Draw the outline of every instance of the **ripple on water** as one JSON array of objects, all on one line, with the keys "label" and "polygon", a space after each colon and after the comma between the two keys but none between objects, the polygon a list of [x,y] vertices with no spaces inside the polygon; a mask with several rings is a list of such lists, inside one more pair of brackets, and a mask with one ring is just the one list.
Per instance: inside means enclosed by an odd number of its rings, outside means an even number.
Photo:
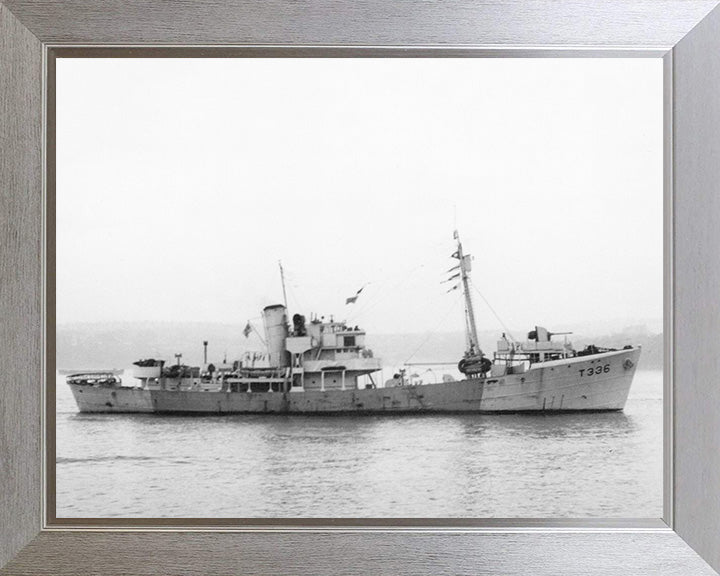
[{"label": "ripple on water", "polygon": [[79,415],[66,408],[73,397],[57,399],[66,407],[57,414],[56,443],[57,447],[56,494],[58,517],[566,517],[662,517],[662,373],[639,373],[640,385],[622,413],[535,415],[467,415],[287,417],[242,416],[165,418],[149,415]]}]

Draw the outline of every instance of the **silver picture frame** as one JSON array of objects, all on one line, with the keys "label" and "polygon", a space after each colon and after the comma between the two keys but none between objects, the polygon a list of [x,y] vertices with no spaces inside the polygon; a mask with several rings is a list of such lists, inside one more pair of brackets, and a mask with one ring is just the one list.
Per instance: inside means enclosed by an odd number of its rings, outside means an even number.
[{"label": "silver picture frame", "polygon": [[[84,0],[52,1],[0,0],[0,341],[0,574],[219,574],[456,573],[511,574],[714,574],[720,567],[720,393],[715,379],[720,367],[720,303],[720,227],[716,223],[720,210],[720,9],[716,0],[619,1],[606,3],[502,0],[490,2],[355,1],[290,3],[278,0],[262,3],[210,0],[195,2]],[[119,522],[60,524],[53,517],[51,481],[54,455],[44,376],[54,352],[45,321],[52,320],[54,291],[45,285],[55,267],[46,243],[52,236],[54,165],[52,64],[58,55],[129,57],[153,55],[216,56],[224,51],[262,56],[635,57],[664,59],[665,316],[665,463],[663,519],[653,520],[479,520],[463,521],[357,520],[237,523],[197,522]]]}]

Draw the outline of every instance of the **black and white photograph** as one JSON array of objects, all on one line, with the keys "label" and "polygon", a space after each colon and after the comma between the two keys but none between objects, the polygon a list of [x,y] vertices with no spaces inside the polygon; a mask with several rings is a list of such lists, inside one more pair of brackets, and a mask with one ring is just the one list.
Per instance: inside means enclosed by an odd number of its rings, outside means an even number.
[{"label": "black and white photograph", "polygon": [[257,58],[59,58],[56,63],[55,334],[55,513],[57,518],[661,518],[663,508],[663,61],[633,58]]}]

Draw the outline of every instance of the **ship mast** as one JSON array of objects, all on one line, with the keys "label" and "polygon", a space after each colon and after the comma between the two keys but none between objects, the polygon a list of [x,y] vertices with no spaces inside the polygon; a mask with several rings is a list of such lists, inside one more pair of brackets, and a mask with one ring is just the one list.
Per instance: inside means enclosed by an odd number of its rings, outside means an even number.
[{"label": "ship mast", "polygon": [[482,351],[479,346],[474,312],[472,300],[469,288],[469,274],[471,270],[471,256],[464,254],[458,231],[454,230],[454,239],[457,240],[457,251],[452,255],[459,260],[460,276],[463,287],[463,291],[465,300],[466,326],[466,333],[468,341],[468,356],[483,355]]},{"label": "ship mast", "polygon": [[286,288],[285,281],[284,272],[281,261],[279,260],[278,262],[280,271],[282,288],[283,292],[284,303],[286,312],[288,308],[286,292]]}]

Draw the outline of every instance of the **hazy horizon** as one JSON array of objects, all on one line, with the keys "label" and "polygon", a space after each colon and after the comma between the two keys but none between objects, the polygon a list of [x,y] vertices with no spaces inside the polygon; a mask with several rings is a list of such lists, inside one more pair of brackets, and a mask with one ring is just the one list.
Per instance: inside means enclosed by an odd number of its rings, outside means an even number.
[{"label": "hazy horizon", "polygon": [[[552,328],[552,324],[534,324],[523,327],[508,327],[512,331],[521,334],[532,329],[537,325],[543,326],[551,330],[577,329],[584,333],[592,335],[615,331],[621,331],[638,328],[645,328],[651,333],[662,333],[663,318],[637,318],[635,319],[611,319],[589,323],[566,324]],[[175,324],[189,326],[201,325],[238,328],[240,333],[247,322],[210,321],[198,320],[181,321],[173,320],[99,320],[95,321],[76,321],[56,322],[55,326],[59,328],[68,328],[86,326],[131,326]],[[405,331],[401,330],[374,333],[388,335],[403,334],[425,334],[431,330]],[[502,333],[506,328],[499,326],[478,327],[479,331],[488,333],[493,332]],[[462,326],[451,328],[432,330],[432,332],[443,333],[452,333],[464,330]],[[249,321],[259,329],[263,328],[261,318],[259,315]],[[335,320],[344,322],[344,317],[336,316]],[[359,327],[366,329],[360,322]]]},{"label": "hazy horizon", "polygon": [[[56,343],[56,363],[58,369],[78,370],[127,367],[139,359],[152,357],[174,362],[175,353],[182,353],[182,362],[193,366],[202,363],[202,341],[208,341],[208,359],[213,362],[219,361],[225,356],[231,361],[241,358],[243,351],[264,351],[264,346],[255,333],[246,339],[242,334],[243,324],[227,324],[200,322],[124,322],[58,325]],[[366,344],[382,361],[385,369],[409,362],[454,362],[461,357],[465,347],[464,331],[456,330],[451,332],[387,333],[367,333]],[[653,369],[662,368],[663,346],[662,329],[644,324],[635,324],[626,326],[584,327],[568,337],[578,350],[588,344],[616,348],[630,344],[643,346],[641,365]],[[478,331],[480,346],[491,357],[502,331],[494,329]],[[514,330],[513,334],[517,340],[523,340],[531,326],[524,330]],[[257,329],[262,333],[262,324],[256,324]]]}]

